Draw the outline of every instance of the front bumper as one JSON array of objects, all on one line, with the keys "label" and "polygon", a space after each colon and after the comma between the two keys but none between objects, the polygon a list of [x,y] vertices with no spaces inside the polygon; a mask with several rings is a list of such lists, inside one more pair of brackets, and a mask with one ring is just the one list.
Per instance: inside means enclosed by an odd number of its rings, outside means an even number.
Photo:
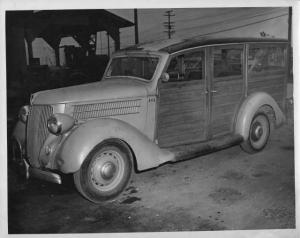
[{"label": "front bumper", "polygon": [[52,171],[44,170],[36,168],[30,167],[25,159],[24,160],[26,171],[26,177],[27,179],[31,177],[37,178],[43,180],[54,183],[61,184],[62,184],[62,180],[60,175],[53,172]]}]

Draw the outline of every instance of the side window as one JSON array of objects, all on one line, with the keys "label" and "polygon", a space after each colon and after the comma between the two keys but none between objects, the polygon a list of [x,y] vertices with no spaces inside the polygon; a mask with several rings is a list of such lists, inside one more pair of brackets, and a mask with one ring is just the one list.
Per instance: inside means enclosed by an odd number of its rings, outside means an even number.
[{"label": "side window", "polygon": [[179,81],[200,80],[204,78],[204,62],[205,60],[203,51],[199,51],[197,52],[189,53],[180,55],[173,58],[171,60],[166,72],[168,73],[170,78],[169,82]]},{"label": "side window", "polygon": [[225,49],[219,48],[215,48],[213,51],[214,74],[214,78],[230,76],[242,75],[242,53],[243,53],[242,49],[228,48],[223,48]]},{"label": "side window", "polygon": [[258,72],[256,73],[273,70],[282,69],[285,67],[285,49],[281,47],[263,46],[261,47],[252,47],[249,49],[248,62],[248,71],[249,73],[254,72]]}]

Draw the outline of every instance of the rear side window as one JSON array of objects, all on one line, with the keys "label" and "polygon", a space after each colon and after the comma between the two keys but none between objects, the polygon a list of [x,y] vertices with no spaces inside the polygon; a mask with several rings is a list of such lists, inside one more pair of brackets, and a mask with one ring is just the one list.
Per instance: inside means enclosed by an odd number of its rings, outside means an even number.
[{"label": "rear side window", "polygon": [[242,75],[242,55],[243,51],[242,49],[228,48],[214,48],[213,51],[214,74],[214,78],[232,76]]},{"label": "rear side window", "polygon": [[285,48],[281,47],[273,46],[263,46],[259,47],[255,46],[251,46],[249,50],[248,61],[248,73],[254,72],[255,73],[276,70],[285,68]]}]

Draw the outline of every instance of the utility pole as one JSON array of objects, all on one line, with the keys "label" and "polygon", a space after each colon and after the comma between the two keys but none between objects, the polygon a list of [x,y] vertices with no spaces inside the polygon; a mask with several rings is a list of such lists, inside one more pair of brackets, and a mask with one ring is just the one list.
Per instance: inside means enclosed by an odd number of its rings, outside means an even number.
[{"label": "utility pole", "polygon": [[168,30],[164,31],[168,34],[168,39],[171,39],[171,37],[175,32],[174,28],[175,26],[175,22],[173,21],[171,21],[171,17],[175,16],[174,12],[172,11],[174,10],[169,10],[165,12],[164,17],[165,15],[168,19],[168,21],[166,22],[164,22],[164,27]]},{"label": "utility pole", "polygon": [[134,9],[134,19],[135,33],[135,44],[138,44],[139,42],[138,27],[138,16],[137,9]]},{"label": "utility pole", "polygon": [[293,79],[292,71],[293,63],[292,58],[293,60],[292,53],[292,7],[289,7],[288,22],[288,71],[289,81],[292,81]]},{"label": "utility pole", "polygon": [[289,7],[288,20],[288,40],[291,45],[292,31],[292,7]]}]

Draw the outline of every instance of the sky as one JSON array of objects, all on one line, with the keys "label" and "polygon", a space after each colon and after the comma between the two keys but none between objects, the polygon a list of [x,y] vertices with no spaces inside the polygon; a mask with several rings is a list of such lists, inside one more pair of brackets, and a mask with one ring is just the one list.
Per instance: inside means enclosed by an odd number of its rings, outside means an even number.
[{"label": "sky", "polygon": [[[204,8],[150,9],[138,9],[139,33],[140,42],[144,42],[163,39],[167,39],[167,33],[164,33],[165,30],[163,24],[168,19],[164,15],[166,10],[173,10],[175,16],[171,18],[175,25],[175,33],[171,38],[189,38],[206,34],[217,36],[250,37],[260,37],[260,32],[263,31],[271,36],[278,38],[287,38],[288,30],[288,8],[266,8]],[[120,29],[121,35],[121,48],[134,44],[134,27],[129,27]],[[110,9],[109,11],[133,22],[134,20],[133,9]],[[223,30],[237,28],[227,31]],[[215,31],[220,33],[213,34]]]},{"label": "sky", "polygon": [[[288,34],[288,8],[269,8],[265,7],[257,8],[188,8],[166,9],[159,8],[157,9],[138,9],[139,35],[140,43],[158,40],[168,39],[163,23],[168,20],[165,14],[166,10],[172,10],[175,15],[170,20],[174,22],[175,33],[172,38],[186,39],[208,34],[209,36],[232,37],[261,37],[260,32],[265,32],[269,37],[282,38],[287,38]],[[33,43],[34,57],[39,57],[41,64],[55,65],[55,58],[53,49],[45,42],[41,39],[37,38]],[[133,45],[134,45],[134,27],[120,28],[121,49]],[[97,49],[96,54],[108,54],[108,45],[106,32],[102,32],[97,34]],[[134,23],[134,9],[109,9],[109,11]],[[62,38],[60,46],[67,45],[72,45],[79,46],[72,37]],[[110,55],[114,50],[114,43],[110,37]],[[65,61],[63,52],[60,55],[60,61],[63,65]]]}]

